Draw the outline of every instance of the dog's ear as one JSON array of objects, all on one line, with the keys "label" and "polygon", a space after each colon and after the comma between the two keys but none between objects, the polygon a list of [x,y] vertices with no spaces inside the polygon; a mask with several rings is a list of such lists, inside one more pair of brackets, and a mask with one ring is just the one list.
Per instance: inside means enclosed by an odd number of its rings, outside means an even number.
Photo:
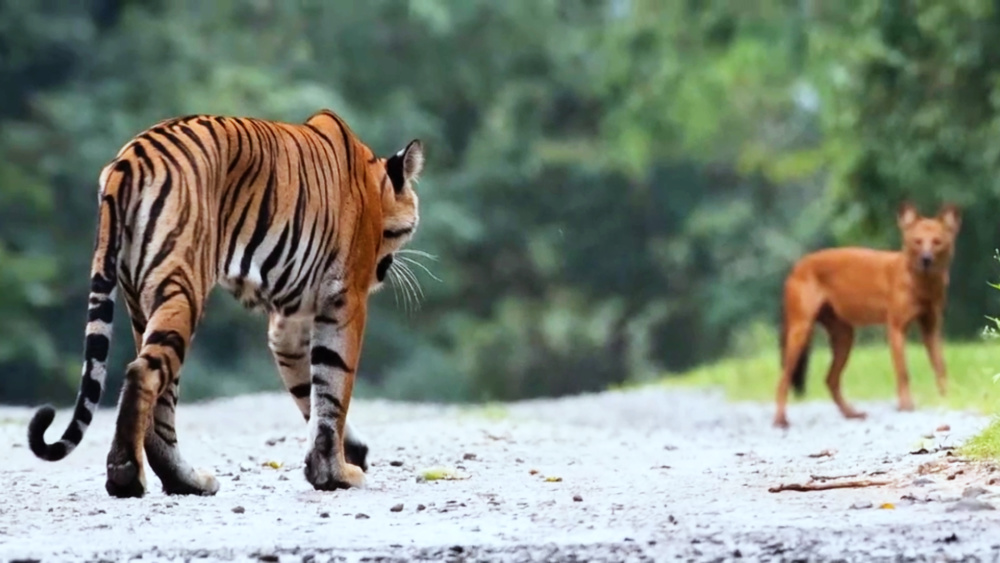
[{"label": "dog's ear", "polygon": [[900,229],[906,229],[920,218],[920,213],[912,203],[908,201],[904,201],[900,206],[897,215],[897,221]]},{"label": "dog's ear", "polygon": [[940,221],[954,233],[957,233],[961,225],[962,212],[955,204],[946,203],[941,208],[937,216]]}]

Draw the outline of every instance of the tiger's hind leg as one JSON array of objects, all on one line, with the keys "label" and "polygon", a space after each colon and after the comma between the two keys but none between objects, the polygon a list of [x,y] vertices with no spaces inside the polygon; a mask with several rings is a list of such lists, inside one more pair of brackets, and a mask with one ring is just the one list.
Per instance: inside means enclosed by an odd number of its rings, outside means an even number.
[{"label": "tiger's hind leg", "polygon": [[144,316],[129,310],[133,317],[133,332],[137,340],[137,358],[127,366],[125,381],[119,401],[119,409],[115,435],[107,460],[107,476],[106,489],[114,497],[142,497],[146,490],[142,453],[147,455],[151,467],[168,494],[215,494],[219,484],[211,474],[198,472],[185,462],[178,449],[174,421],[180,370],[194,331],[194,321],[203,304],[193,293],[187,280],[178,279],[159,284],[158,292],[169,296],[148,317],[148,322],[142,323]]},{"label": "tiger's hind leg", "polygon": [[[144,450],[150,465],[156,475],[160,478],[163,490],[168,494],[202,494],[206,492],[213,493],[218,490],[218,483],[209,475],[200,474],[183,460],[177,447],[176,431],[174,427],[176,404],[178,399],[180,380],[178,376],[174,381],[156,401],[153,412],[153,424],[148,427],[144,439]],[[147,320],[141,312],[136,293],[126,282],[123,286],[127,309],[130,317],[137,356],[141,353]],[[120,275],[119,280],[127,280],[128,276]]]},{"label": "tiger's hind leg", "polygon": [[182,456],[179,450],[175,424],[175,414],[179,391],[180,377],[175,377],[164,393],[157,398],[153,413],[152,423],[147,429],[145,437],[145,450],[150,466],[161,481],[163,492],[169,495],[214,495],[219,489],[218,480],[209,472],[193,468]]},{"label": "tiger's hind leg", "polygon": [[[309,357],[310,335],[313,326],[312,319],[289,318],[274,314],[269,317],[268,344],[277,365],[280,376],[307,423],[310,419],[311,407],[310,397],[312,389]],[[344,442],[344,454],[347,462],[356,465],[364,471],[368,470],[367,458],[369,449],[366,443],[348,421],[345,423]]]}]

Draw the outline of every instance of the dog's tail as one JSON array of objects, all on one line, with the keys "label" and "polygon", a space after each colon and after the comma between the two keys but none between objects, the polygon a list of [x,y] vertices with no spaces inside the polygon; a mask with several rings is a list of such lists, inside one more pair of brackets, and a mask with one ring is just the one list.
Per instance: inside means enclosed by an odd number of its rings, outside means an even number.
[{"label": "dog's tail", "polygon": [[[811,346],[811,342],[808,339],[804,344],[798,356],[795,361],[794,369],[792,370],[790,383],[796,396],[800,397],[805,393],[806,385],[806,377]],[[781,363],[782,371],[784,371],[787,345],[787,333],[788,327],[787,310],[782,302],[781,311],[780,344]]]}]

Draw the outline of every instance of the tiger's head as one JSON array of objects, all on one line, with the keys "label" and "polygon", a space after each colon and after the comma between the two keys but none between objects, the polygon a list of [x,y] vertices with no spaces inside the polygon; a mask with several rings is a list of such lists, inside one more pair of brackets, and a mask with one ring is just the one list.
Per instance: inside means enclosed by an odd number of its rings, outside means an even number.
[{"label": "tiger's head", "polygon": [[372,291],[380,287],[390,272],[396,253],[413,237],[419,222],[418,197],[414,188],[424,165],[424,155],[421,141],[414,139],[403,149],[388,158],[373,160],[375,178],[381,178],[380,192],[382,207],[383,229],[377,257],[377,263]]}]

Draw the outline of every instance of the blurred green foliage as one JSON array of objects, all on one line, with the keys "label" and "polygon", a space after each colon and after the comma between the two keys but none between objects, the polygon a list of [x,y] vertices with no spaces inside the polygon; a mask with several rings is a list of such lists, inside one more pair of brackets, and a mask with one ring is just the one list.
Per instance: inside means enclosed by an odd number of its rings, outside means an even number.
[{"label": "blurred green foliage", "polygon": [[[439,257],[424,264],[442,281],[424,275],[421,309],[411,312],[387,290],[375,296],[363,357],[360,392],[423,400],[493,400],[584,391],[695,365],[747,347],[761,326],[775,322],[782,276],[801,253],[831,244],[898,245],[894,212],[901,198],[913,198],[929,213],[945,198],[966,206],[946,331],[956,338],[978,333],[993,304],[985,280],[993,278],[1000,181],[1000,49],[1000,8],[991,0],[922,1],[706,0],[370,0],[363,2],[94,0],[76,3],[5,0],[0,9],[0,402],[65,401],[73,397],[79,370],[99,170],[132,135],[161,118],[190,113],[219,113],[301,121],[321,106],[337,110],[375,150],[388,154],[414,136],[426,141],[428,170],[420,186],[423,223],[414,246]],[[200,398],[280,386],[264,344],[264,324],[222,292],[212,300],[187,365],[184,396]],[[118,307],[113,361],[120,369],[133,349],[123,309]]]}]

